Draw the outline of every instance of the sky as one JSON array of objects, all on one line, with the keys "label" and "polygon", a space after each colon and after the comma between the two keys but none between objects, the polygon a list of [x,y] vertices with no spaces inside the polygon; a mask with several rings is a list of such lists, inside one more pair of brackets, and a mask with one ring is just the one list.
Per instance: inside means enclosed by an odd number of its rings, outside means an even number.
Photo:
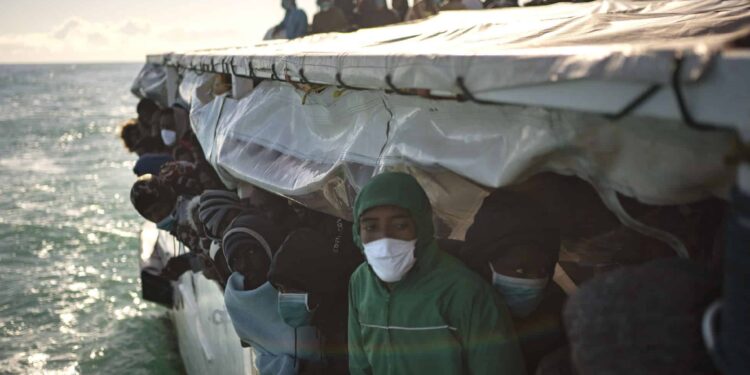
[{"label": "sky", "polygon": [[[278,0],[50,0],[0,0],[0,63],[100,62],[143,62],[146,54],[198,49],[247,45],[261,40],[267,30],[281,21],[284,13]],[[309,23],[317,9],[314,0],[297,0],[298,6],[307,12]]]}]

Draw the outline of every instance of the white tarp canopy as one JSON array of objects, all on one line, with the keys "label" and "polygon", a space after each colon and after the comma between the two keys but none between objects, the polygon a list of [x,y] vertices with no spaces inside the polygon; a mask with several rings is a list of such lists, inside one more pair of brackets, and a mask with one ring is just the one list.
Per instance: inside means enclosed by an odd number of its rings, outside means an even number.
[{"label": "white tarp canopy", "polygon": [[[723,159],[732,149],[733,135],[723,131],[700,131],[685,125],[671,88],[675,61],[683,61],[679,83],[696,120],[737,128],[750,125],[750,53],[729,50],[731,43],[750,33],[750,1],[722,1],[646,1],[563,4],[525,9],[446,12],[427,20],[354,33],[317,35],[286,42],[272,41],[245,48],[150,56],[141,76],[163,73],[180,85],[164,90],[174,97],[165,101],[189,103],[191,124],[208,159],[228,185],[253,184],[320,210],[347,218],[356,192],[373,175],[385,169],[407,170],[420,180],[448,231],[442,235],[461,239],[488,190],[520,181],[543,170],[578,176],[594,184],[606,204],[630,227],[645,232],[620,206],[615,191],[649,204],[678,204],[726,194],[735,172]],[[321,92],[307,93],[287,83],[267,79],[245,95],[212,95],[213,73],[233,73],[237,84],[248,74],[271,79],[272,66],[278,76],[300,81],[300,69],[307,80],[332,85]],[[478,104],[469,101],[439,100],[396,94],[383,79],[389,74],[396,87],[428,89],[445,93],[462,93],[456,82],[460,76],[474,97],[531,106]],[[612,119],[593,112],[617,113],[648,87],[656,87],[651,98],[625,118]],[[668,234],[649,232],[681,250]],[[342,83],[366,90],[341,89]]]},{"label": "white tarp canopy", "polygon": [[[747,44],[750,33],[750,2],[743,0],[715,0],[635,1],[609,0],[587,3],[561,3],[540,7],[444,12],[425,20],[348,33],[321,34],[288,41],[269,41],[246,47],[149,56],[149,62],[199,70],[293,80],[371,89],[430,89],[434,95],[466,95],[462,87],[475,98],[505,103],[525,104],[603,113],[618,113],[647,92],[652,100],[644,101],[640,114],[680,120],[683,116],[670,91],[675,84],[685,95],[684,103],[696,120],[719,125],[740,126],[750,123],[750,94],[746,89],[750,84],[750,53],[735,50],[734,45]],[[612,93],[603,99],[601,93],[604,88]],[[718,90],[724,95],[720,100],[715,97]]]}]

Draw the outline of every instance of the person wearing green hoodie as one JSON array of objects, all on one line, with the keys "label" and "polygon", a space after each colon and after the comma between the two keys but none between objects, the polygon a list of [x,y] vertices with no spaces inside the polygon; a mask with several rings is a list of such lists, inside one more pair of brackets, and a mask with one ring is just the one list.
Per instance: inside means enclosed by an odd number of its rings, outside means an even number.
[{"label": "person wearing green hoodie", "polygon": [[403,173],[389,172],[374,176],[356,197],[353,212],[353,234],[355,243],[363,250],[367,261],[357,268],[350,279],[348,343],[351,374],[525,374],[524,363],[512,325],[510,314],[503,300],[490,286],[458,260],[438,249],[434,236],[431,205],[423,189],[413,177]]}]

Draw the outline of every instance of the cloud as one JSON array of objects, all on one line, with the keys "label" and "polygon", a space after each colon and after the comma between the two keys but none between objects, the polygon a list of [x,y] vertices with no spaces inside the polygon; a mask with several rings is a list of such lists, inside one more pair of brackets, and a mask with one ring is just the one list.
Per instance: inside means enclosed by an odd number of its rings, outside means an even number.
[{"label": "cloud", "polygon": [[70,32],[80,27],[82,22],[78,19],[74,18],[68,20],[55,31],[53,31],[53,36],[58,39],[63,39],[68,36]]},{"label": "cloud", "polygon": [[121,22],[108,24],[79,18],[69,18],[47,32],[19,34],[8,34],[0,35],[0,59],[6,62],[89,61],[142,61],[146,54],[188,50],[204,48],[240,45],[252,40],[252,35],[247,35],[247,30],[237,29],[223,25],[199,25],[193,24],[163,25],[156,25],[142,19],[128,19]]},{"label": "cloud", "polygon": [[118,30],[124,34],[130,35],[143,34],[147,34],[151,30],[151,26],[146,22],[138,20],[130,20],[125,22],[125,24]]}]

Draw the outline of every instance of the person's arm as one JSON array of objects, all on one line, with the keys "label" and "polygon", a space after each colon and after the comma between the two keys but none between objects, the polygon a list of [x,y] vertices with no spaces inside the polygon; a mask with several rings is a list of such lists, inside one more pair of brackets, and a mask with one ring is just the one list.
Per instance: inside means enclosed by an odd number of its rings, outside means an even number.
[{"label": "person's arm", "polygon": [[351,375],[368,374],[372,374],[372,370],[365,354],[361,334],[361,326],[359,322],[357,309],[354,296],[353,295],[353,283],[350,282],[349,289],[349,301],[348,324],[348,340],[349,362],[349,370]]},{"label": "person's arm", "polygon": [[464,314],[459,314],[466,320],[457,325],[458,332],[461,337],[466,365],[469,374],[487,374],[520,375],[526,374],[524,361],[512,324],[509,312],[500,299],[490,288],[477,288],[471,301],[465,305],[457,308],[466,309]]},{"label": "person's arm", "polygon": [[724,278],[719,345],[719,352],[726,375],[747,374],[750,369],[750,312],[750,165],[743,163],[738,168],[737,186],[733,192],[731,202],[731,213],[727,224],[726,241],[726,250],[724,262]]}]

